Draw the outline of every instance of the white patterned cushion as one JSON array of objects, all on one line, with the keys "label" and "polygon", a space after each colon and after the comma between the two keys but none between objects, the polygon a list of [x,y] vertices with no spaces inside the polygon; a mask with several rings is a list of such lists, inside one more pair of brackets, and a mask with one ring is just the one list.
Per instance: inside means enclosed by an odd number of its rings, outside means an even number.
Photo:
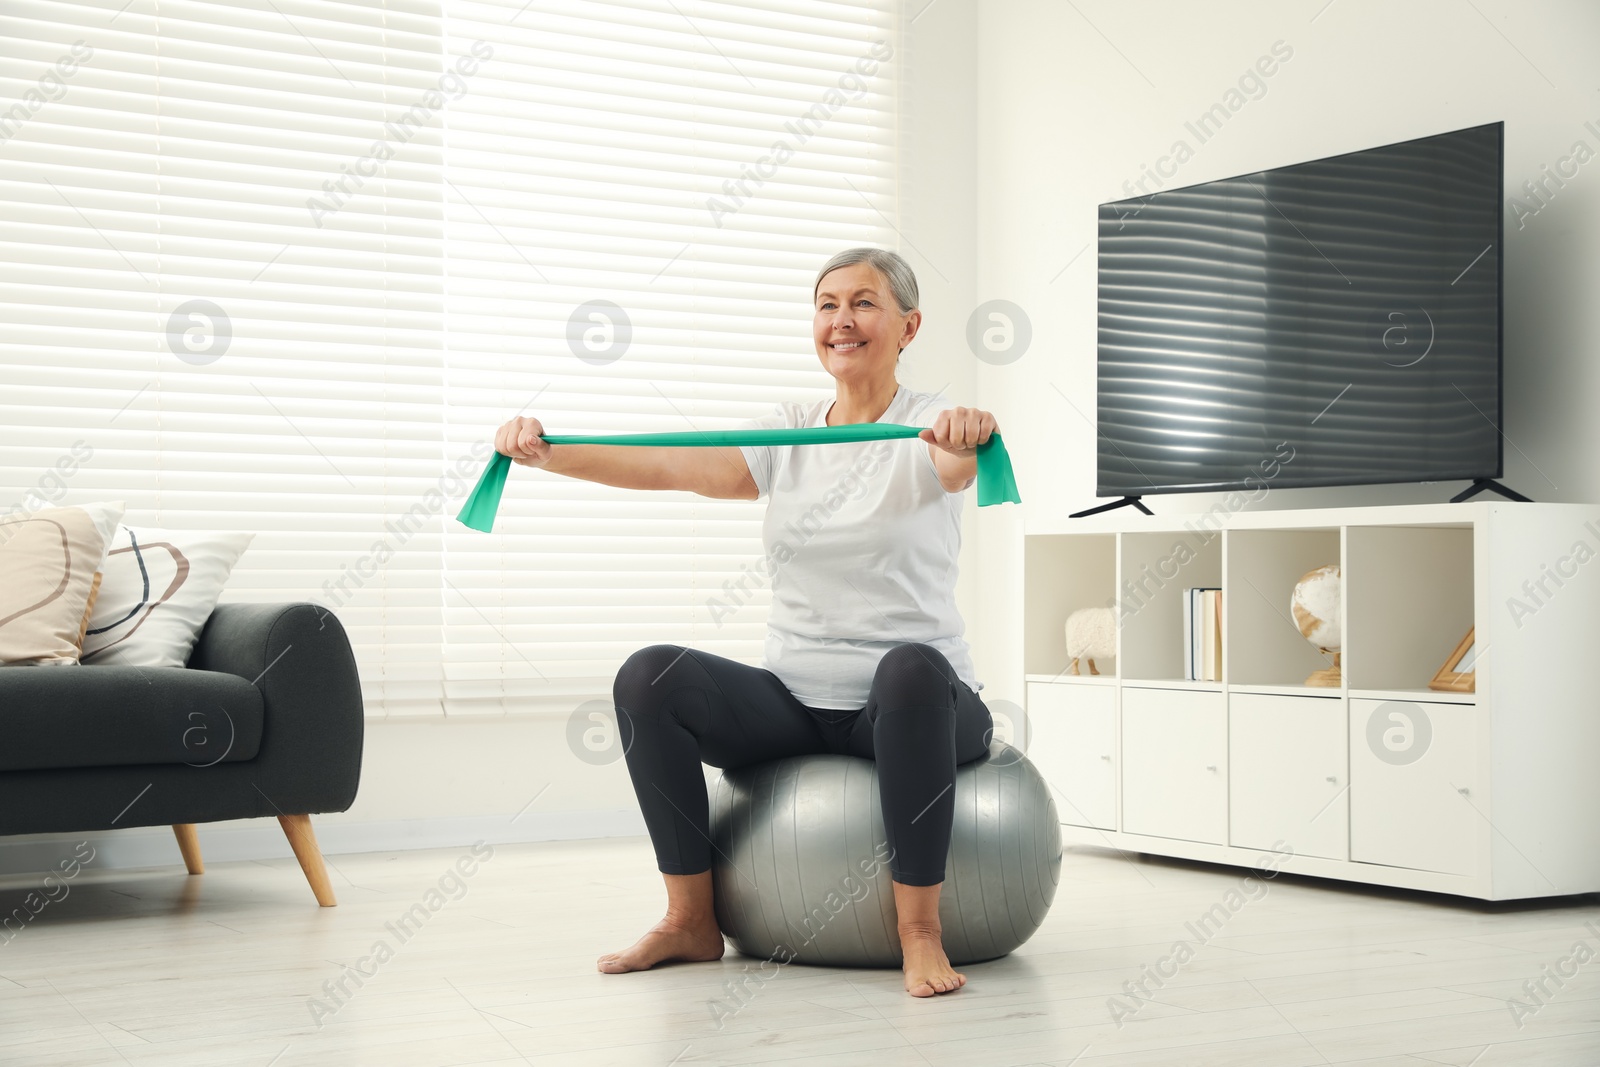
[{"label": "white patterned cushion", "polygon": [[87,665],[185,666],[196,639],[219,599],[230,572],[253,538],[255,533],[172,530],[118,525],[103,565],[104,575],[84,642],[82,660]]}]

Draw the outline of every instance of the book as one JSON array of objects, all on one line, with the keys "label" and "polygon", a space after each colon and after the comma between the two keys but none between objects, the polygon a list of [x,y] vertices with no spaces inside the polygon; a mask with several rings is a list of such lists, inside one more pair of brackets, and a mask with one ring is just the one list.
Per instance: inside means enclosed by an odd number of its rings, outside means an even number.
[{"label": "book", "polygon": [[1221,609],[1222,591],[1219,587],[1212,592],[1212,606],[1211,624],[1213,635],[1213,649],[1214,657],[1211,665],[1212,679],[1220,681],[1222,677],[1222,613]]},{"label": "book", "polygon": [[1189,587],[1185,592],[1184,630],[1185,648],[1185,677],[1192,680],[1221,680],[1221,589],[1216,587]]},{"label": "book", "polygon": [[1194,653],[1195,630],[1194,625],[1195,614],[1194,605],[1196,589],[1188,588],[1185,593],[1183,627],[1184,625],[1184,678],[1194,680],[1197,659]]}]

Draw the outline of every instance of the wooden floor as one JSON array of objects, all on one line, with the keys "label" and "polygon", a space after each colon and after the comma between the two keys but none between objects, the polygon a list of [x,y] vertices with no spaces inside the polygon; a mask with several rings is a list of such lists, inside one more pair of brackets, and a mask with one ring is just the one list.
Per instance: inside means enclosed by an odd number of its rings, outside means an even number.
[{"label": "wooden floor", "polygon": [[[294,861],[218,864],[190,878],[177,861],[166,870],[85,871],[0,950],[0,1062],[8,1067],[126,1065],[587,1065],[1060,1065],[1091,1067],[1324,1064],[1591,1067],[1600,1063],[1600,958],[1562,964],[1579,941],[1600,952],[1600,897],[1499,906],[1282,876],[1232,897],[1236,909],[1208,939],[1187,928],[1239,886],[1243,871],[1073,847],[1063,858],[1063,881],[1045,928],[1009,959],[968,967],[963,991],[924,1001],[905,995],[897,972],[786,967],[737,1002],[723,986],[760,962],[740,957],[624,975],[598,974],[594,958],[629,943],[659,917],[665,897],[645,838],[499,846],[459,884],[446,874],[467,849],[331,857],[338,908],[318,909]],[[372,974],[335,1001],[322,991],[383,941],[393,956],[363,965]],[[388,927],[414,903],[438,907],[404,942]],[[0,886],[0,909],[9,913],[40,880],[8,878]],[[1123,985],[1144,978],[1149,1000],[1129,999]],[[1543,978],[1548,995],[1532,1000],[1522,984]],[[1507,1004],[1515,996],[1533,1011],[1518,1021]],[[1172,952],[1182,938],[1194,949],[1180,966]],[[720,998],[726,1010],[719,1029],[710,1004]]]}]

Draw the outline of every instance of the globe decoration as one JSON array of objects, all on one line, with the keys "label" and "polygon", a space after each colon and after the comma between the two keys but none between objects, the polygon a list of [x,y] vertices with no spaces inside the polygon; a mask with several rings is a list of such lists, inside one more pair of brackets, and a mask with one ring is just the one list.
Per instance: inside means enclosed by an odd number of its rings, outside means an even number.
[{"label": "globe decoration", "polygon": [[1321,652],[1333,654],[1333,666],[1313,672],[1304,682],[1309,686],[1340,686],[1342,682],[1340,657],[1341,641],[1341,572],[1337,563],[1319,567],[1306,573],[1296,582],[1291,597],[1291,613],[1300,633]]}]

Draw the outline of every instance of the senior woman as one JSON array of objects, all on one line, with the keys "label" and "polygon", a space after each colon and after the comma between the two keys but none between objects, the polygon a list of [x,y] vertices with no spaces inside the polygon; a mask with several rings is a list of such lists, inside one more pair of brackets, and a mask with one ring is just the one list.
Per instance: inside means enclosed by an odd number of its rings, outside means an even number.
[{"label": "senior woman", "polygon": [[821,267],[814,286],[813,336],[818,359],[836,383],[835,395],[805,403],[790,401],[740,428],[828,426],[880,422],[927,427],[916,439],[758,447],[652,447],[546,443],[538,419],[517,417],[498,429],[495,448],[516,462],[560,474],[627,488],[688,490],[714,499],[769,499],[762,530],[773,581],[764,663],[757,667],[682,646],[657,643],[633,653],[620,668],[612,690],[627,765],[666,887],[667,915],[629,948],[599,957],[598,969],[609,974],[645,969],[659,962],[720,960],[725,944],[714,914],[708,798],[701,763],[728,769],[806,753],[843,753],[877,760],[906,991],[923,998],[964,986],[942,947],[938,902],[953,821],[956,766],[986,754],[993,726],[977,684],[954,597],[963,495],[976,478],[976,449],[998,428],[990,412],[942,405],[939,395],[910,390],[895,380],[899,353],[915,338],[921,323],[915,274],[898,254],[874,247],[842,251]]}]

